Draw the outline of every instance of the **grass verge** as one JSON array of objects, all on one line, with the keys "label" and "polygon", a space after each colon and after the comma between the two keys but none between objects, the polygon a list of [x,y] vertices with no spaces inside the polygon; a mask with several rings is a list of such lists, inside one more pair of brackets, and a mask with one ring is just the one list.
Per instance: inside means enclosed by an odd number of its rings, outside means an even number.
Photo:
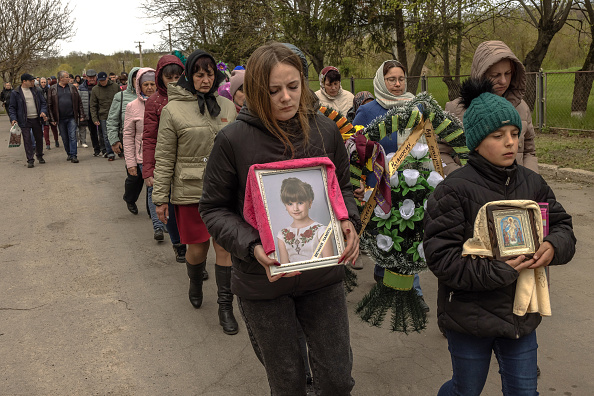
[{"label": "grass verge", "polygon": [[562,131],[548,132],[537,132],[535,140],[537,156],[540,163],[552,164],[561,167],[594,171],[594,134]]}]

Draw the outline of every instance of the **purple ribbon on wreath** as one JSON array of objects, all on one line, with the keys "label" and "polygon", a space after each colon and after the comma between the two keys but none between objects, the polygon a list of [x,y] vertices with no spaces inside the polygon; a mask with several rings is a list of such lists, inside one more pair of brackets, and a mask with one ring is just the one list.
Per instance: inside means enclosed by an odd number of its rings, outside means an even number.
[{"label": "purple ribbon on wreath", "polygon": [[358,163],[361,167],[365,167],[366,162],[371,158],[372,162],[372,170],[375,175],[378,184],[375,196],[377,203],[386,214],[391,210],[391,191],[388,173],[386,168],[385,153],[383,148],[380,143],[369,140],[362,134],[354,135],[356,150],[359,158]]}]

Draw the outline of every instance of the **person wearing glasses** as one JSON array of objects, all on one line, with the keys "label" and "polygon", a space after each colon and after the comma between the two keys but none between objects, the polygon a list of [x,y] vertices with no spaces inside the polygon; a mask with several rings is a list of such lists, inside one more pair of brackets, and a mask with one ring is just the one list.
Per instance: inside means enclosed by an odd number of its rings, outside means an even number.
[{"label": "person wearing glasses", "polygon": [[352,123],[354,125],[368,126],[375,118],[383,116],[392,108],[404,105],[408,101],[414,98],[413,94],[406,91],[406,71],[403,65],[396,60],[389,60],[384,62],[378,69],[373,82],[375,98],[376,99],[358,108]]},{"label": "person wearing glasses", "polygon": [[[366,127],[375,119],[383,116],[391,109],[405,104],[415,96],[411,93],[406,91],[406,71],[403,65],[396,60],[387,60],[377,70],[374,80],[374,89],[375,99],[368,103],[359,107],[352,122],[353,125],[361,125]],[[425,302],[418,274],[415,274],[413,286],[419,298],[419,302],[422,308],[425,312],[429,312],[430,308]],[[386,153],[392,153],[398,151],[398,138],[389,136],[382,140],[381,143]],[[374,270],[374,278],[377,282],[381,282],[384,274],[384,268],[376,264]],[[355,197],[362,198],[364,190],[362,188],[355,191]]]}]

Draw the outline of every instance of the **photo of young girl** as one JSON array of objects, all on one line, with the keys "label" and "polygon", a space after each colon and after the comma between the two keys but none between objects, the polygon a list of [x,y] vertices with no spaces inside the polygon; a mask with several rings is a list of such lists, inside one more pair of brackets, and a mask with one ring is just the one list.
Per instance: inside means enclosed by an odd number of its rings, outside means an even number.
[{"label": "photo of young girl", "polygon": [[[314,198],[314,193],[311,185],[295,177],[283,179],[280,191],[281,200],[284,205],[287,212],[291,217],[293,221],[290,225],[280,230],[277,235],[278,243],[279,262],[283,264],[309,260],[313,258],[314,252],[318,246],[326,230],[327,226],[316,221],[310,218],[309,214]],[[334,255],[332,243],[328,240],[321,253],[318,258],[329,257]]]}]

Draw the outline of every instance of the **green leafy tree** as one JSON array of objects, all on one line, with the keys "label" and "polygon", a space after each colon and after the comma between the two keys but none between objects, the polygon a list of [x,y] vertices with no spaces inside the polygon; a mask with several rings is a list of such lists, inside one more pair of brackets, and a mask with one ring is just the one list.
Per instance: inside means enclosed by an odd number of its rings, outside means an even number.
[{"label": "green leafy tree", "polygon": [[408,60],[406,48],[405,25],[404,11],[406,3],[399,0],[391,0],[387,1],[377,0],[368,0],[361,9],[361,14],[359,19],[361,28],[363,32],[368,33],[370,37],[369,44],[372,49],[377,52],[384,52],[390,55],[392,59],[397,59],[404,67],[408,69]]}]

